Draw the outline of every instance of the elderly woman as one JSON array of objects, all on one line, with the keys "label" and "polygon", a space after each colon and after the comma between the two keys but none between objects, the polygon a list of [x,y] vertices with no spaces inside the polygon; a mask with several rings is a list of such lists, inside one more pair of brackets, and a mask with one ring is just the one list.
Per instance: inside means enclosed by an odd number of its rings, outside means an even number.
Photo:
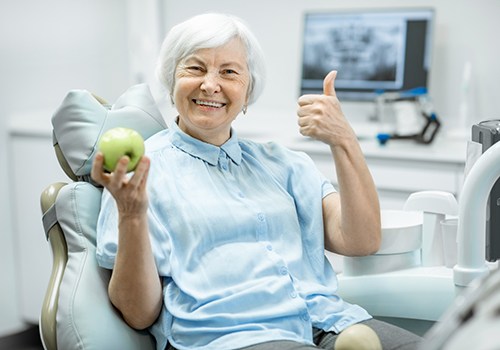
[{"label": "elderly woman", "polygon": [[129,325],[137,329],[149,328],[157,341],[157,349],[300,349],[331,348],[337,334],[350,325],[363,322],[377,331],[385,349],[414,347],[419,338],[406,331],[375,320],[361,307],[347,303],[336,294],[337,284],[335,274],[324,254],[324,249],[349,256],[364,255],[377,251],[380,243],[380,212],[376,190],[354,133],[342,113],[334,88],[335,72],[331,72],[324,80],[324,95],[301,96],[298,102],[298,123],[302,134],[330,144],[339,182],[338,193],[305,154],[291,151],[275,143],[261,144],[239,138],[231,126],[236,117],[258,98],[264,83],[263,55],[255,38],[241,21],[231,16],[206,13],[175,26],[167,36],[162,47],[157,72],[178,112],[178,117],[171,127],[151,137],[146,143],[146,152],[132,176],[126,174],[128,159],[124,156],[113,173],[103,172],[103,154],[96,155],[92,172],[93,179],[105,187],[98,225],[98,260],[101,266],[113,270],[109,286],[109,297]]}]

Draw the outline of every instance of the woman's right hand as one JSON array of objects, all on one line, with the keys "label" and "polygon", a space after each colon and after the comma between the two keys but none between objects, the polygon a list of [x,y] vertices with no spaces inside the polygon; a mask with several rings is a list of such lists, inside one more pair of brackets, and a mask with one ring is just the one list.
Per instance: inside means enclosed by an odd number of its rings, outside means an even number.
[{"label": "woman's right hand", "polygon": [[150,158],[143,156],[131,177],[126,171],[129,157],[122,157],[114,171],[110,173],[105,172],[103,168],[104,155],[99,152],[95,157],[91,173],[92,179],[106,188],[116,201],[119,216],[118,221],[118,248],[112,273],[108,288],[109,297],[112,303],[121,313],[125,321],[132,327],[138,329],[144,329],[150,326],[157,318],[161,311],[162,305],[162,287],[160,278],[156,267],[148,232],[147,216],[148,202],[146,186],[150,164]]},{"label": "woman's right hand", "polygon": [[114,198],[117,204],[118,212],[122,215],[140,215],[147,212],[148,202],[146,186],[150,164],[150,159],[146,156],[142,156],[132,176],[129,176],[126,171],[129,158],[125,156],[120,159],[114,171],[110,173],[104,171],[103,165],[104,159],[104,155],[99,151],[95,157],[91,172],[91,178],[96,182],[106,188]]}]

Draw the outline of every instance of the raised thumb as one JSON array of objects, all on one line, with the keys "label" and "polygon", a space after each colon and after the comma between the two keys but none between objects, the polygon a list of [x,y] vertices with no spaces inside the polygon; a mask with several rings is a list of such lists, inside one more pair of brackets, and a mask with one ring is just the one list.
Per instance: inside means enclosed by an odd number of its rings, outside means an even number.
[{"label": "raised thumb", "polygon": [[336,69],[332,71],[330,71],[324,79],[323,86],[323,94],[329,96],[335,96],[336,94],[334,86],[334,83],[337,73]]}]

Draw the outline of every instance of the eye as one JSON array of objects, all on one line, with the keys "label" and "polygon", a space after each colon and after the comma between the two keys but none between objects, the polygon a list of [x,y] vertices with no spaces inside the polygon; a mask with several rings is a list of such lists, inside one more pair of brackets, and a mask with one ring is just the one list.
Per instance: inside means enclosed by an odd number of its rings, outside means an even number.
[{"label": "eye", "polygon": [[190,65],[185,68],[187,71],[195,74],[199,74],[203,72],[205,72],[204,71],[203,67],[196,65]]},{"label": "eye", "polygon": [[231,68],[226,68],[221,71],[221,75],[227,77],[227,78],[231,78],[235,77],[239,75],[239,73],[238,71]]}]

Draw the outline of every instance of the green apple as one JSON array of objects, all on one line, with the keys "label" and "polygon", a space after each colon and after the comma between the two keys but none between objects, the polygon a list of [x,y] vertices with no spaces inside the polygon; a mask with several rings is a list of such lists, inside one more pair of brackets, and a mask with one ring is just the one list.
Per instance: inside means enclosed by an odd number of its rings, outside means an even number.
[{"label": "green apple", "polygon": [[136,131],[132,129],[123,127],[118,127],[107,130],[102,136],[99,141],[98,148],[104,155],[104,162],[103,166],[105,170],[110,172],[114,171],[118,162],[123,156],[127,156],[130,160],[127,167],[127,172],[133,171],[136,167],[145,150],[144,141],[141,135]]},{"label": "green apple", "polygon": [[347,328],[340,333],[335,343],[334,350],[382,350],[382,346],[379,338],[375,331],[366,325],[362,324],[356,324]]}]

